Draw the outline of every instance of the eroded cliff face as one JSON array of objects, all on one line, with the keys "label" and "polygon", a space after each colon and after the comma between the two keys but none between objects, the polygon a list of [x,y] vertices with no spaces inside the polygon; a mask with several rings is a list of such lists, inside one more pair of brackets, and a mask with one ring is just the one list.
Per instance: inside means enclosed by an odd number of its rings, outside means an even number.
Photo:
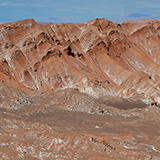
[{"label": "eroded cliff face", "polygon": [[61,90],[68,88],[75,88],[82,92],[98,97],[109,95],[113,95],[125,98],[137,98],[142,99],[149,103],[149,101],[160,101],[159,89],[160,63],[160,56],[159,52],[160,40],[160,21],[138,22],[122,22],[120,25],[104,19],[95,19],[86,23],[78,24],[61,24],[59,25],[50,23],[43,25],[37,23],[31,19],[22,21],[12,23],[0,24],[0,75],[2,83],[17,89],[23,90],[27,92],[36,91],[44,92]]},{"label": "eroded cliff face", "polygon": [[[144,160],[155,159],[159,159],[160,148],[159,144],[160,140],[160,109],[157,105],[160,101],[160,37],[160,21],[155,20],[134,22],[125,21],[120,24],[114,23],[105,19],[95,19],[86,23],[76,24],[39,24],[30,18],[19,22],[0,24],[0,128],[0,157],[3,159],[104,159],[139,159]],[[152,102],[154,106],[149,106]]]}]

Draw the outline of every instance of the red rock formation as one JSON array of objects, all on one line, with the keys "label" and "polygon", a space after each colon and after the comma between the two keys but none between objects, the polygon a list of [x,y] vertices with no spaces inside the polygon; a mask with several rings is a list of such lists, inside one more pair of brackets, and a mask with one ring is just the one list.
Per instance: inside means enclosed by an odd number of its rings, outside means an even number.
[{"label": "red rock formation", "polygon": [[[159,117],[160,109],[156,106],[151,106],[144,109],[137,109],[139,104],[145,107],[140,101],[150,104],[153,102],[157,104],[160,103],[160,39],[160,21],[155,20],[141,21],[137,22],[131,21],[125,21],[119,24],[108,21],[102,18],[92,20],[86,23],[74,24],[39,24],[31,19],[10,23],[0,24],[0,109],[1,113],[0,126],[3,129],[0,132],[0,159],[81,159],[119,159],[144,159],[159,158],[160,149],[158,143],[160,139],[158,136],[160,130],[158,129],[160,120]],[[87,115],[83,113],[64,111],[65,110],[93,113],[93,115]],[[118,109],[108,106],[109,105],[117,107]],[[102,119],[100,115],[105,115]],[[121,109],[130,109],[126,111]]]},{"label": "red rock formation", "polygon": [[127,98],[132,98],[132,95],[144,95],[140,98],[148,101],[152,98],[157,101],[159,100],[159,87],[155,87],[159,85],[159,66],[160,62],[159,51],[159,30],[160,22],[155,20],[150,21],[130,22],[122,22],[120,25],[104,19],[95,19],[86,23],[78,24],[64,24],[56,25],[51,23],[42,25],[37,23],[31,19],[26,20],[13,23],[6,23],[0,25],[1,34],[0,39],[0,57],[1,55],[0,69],[1,81],[5,84],[17,88],[21,88],[23,91],[27,89],[40,91],[59,90],[65,88],[77,88],[82,92],[97,96],[102,96],[110,94]]}]

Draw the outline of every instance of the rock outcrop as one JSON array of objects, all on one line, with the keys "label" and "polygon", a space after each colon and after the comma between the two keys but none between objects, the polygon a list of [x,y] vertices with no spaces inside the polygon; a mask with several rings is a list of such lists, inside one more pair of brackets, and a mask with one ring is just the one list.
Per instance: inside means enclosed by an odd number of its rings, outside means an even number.
[{"label": "rock outcrop", "polygon": [[114,23],[103,18],[101,19],[94,19],[86,23],[72,24],[40,24],[31,19],[10,23],[0,24],[0,129],[0,159],[12,159],[121,159],[159,159],[160,148],[159,144],[160,122],[159,114],[160,92],[160,21],[156,20],[141,21],[137,22],[129,21],[125,21],[121,23]]},{"label": "rock outcrop", "polygon": [[13,23],[0,24],[0,78],[3,84],[28,92],[36,91],[41,92],[45,92],[56,91],[67,88],[75,88],[82,92],[98,97],[109,95],[112,95],[125,98],[137,99],[137,98],[149,103],[154,100],[155,101],[160,102],[159,88],[160,66],[160,57],[159,53],[160,39],[160,22],[155,20],[147,22],[123,22],[119,24],[103,19],[95,19],[86,23],[78,24],[53,24],[51,23],[42,25],[37,23],[31,19],[26,20]]}]

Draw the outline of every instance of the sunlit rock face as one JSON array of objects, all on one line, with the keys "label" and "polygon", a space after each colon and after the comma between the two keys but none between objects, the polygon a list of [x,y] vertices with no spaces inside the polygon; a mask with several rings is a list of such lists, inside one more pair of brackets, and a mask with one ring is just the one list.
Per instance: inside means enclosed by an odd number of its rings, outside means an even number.
[{"label": "sunlit rock face", "polygon": [[137,98],[142,99],[146,102],[154,101],[159,101],[160,97],[159,92],[160,60],[159,48],[160,44],[160,22],[158,21],[123,22],[119,24],[103,19],[95,19],[86,23],[76,24],[61,24],[59,25],[50,23],[43,25],[37,23],[31,19],[12,23],[0,24],[0,75],[2,83],[8,86],[28,92],[37,91],[43,92],[55,91],[70,88],[75,88],[80,90],[78,91],[97,97],[108,95],[113,95],[125,98]]},{"label": "sunlit rock face", "polygon": [[32,19],[9,23],[0,24],[0,113],[1,117],[0,122],[0,157],[3,159],[105,159],[155,159],[159,159],[160,149],[159,143],[160,139],[159,135],[160,131],[160,110],[158,106],[160,101],[160,21],[154,20],[142,20],[138,22],[126,21],[119,23],[114,23],[103,18],[101,19],[94,19],[86,23],[72,24],[55,24],[49,23],[44,25],[37,23]]}]

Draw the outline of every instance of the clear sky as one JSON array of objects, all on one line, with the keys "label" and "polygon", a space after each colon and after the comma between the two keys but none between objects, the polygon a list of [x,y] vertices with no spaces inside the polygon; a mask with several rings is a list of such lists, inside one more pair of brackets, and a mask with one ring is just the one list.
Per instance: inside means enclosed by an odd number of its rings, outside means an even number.
[{"label": "clear sky", "polygon": [[96,18],[100,18],[104,17],[105,18],[116,22],[120,22],[127,19],[133,20],[137,20],[142,18],[149,19],[160,19],[160,0],[0,0],[0,22],[10,22],[25,19],[32,18],[39,22],[49,22],[60,23],[73,22],[71,23],[84,22]]}]

